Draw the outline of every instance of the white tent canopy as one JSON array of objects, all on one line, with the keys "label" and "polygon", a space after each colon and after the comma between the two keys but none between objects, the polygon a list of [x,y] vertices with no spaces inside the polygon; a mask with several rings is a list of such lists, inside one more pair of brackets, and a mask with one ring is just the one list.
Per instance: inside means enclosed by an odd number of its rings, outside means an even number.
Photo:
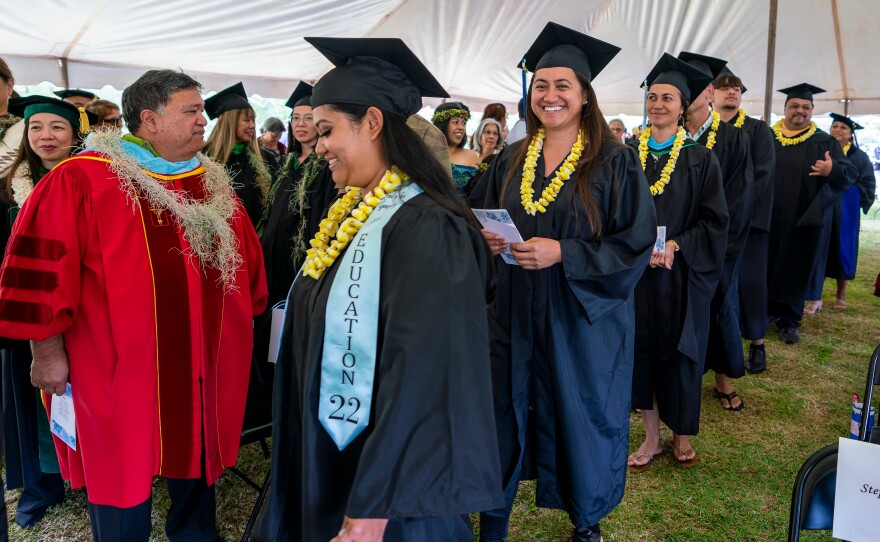
[{"label": "white tent canopy", "polygon": [[[73,88],[125,87],[148,68],[180,68],[198,78],[207,90],[219,90],[241,79],[249,93],[285,99],[299,80],[313,82],[330,68],[329,62],[303,40],[303,36],[370,37],[402,37],[453,96],[477,107],[496,100],[513,105],[521,94],[521,74],[515,65],[549,19],[622,47],[622,51],[595,80],[596,91],[604,112],[641,114],[642,94],[640,82],[663,52],[695,51],[724,58],[749,89],[744,98],[745,109],[756,115],[763,111],[770,0],[543,0],[539,1],[469,0],[24,0],[11,3],[0,22],[0,54],[11,66],[18,84],[35,84],[45,80]],[[829,91],[816,97],[816,112],[843,111],[846,99],[850,114],[880,113],[880,63],[876,59],[874,28],[880,20],[880,2],[869,0],[778,0],[774,89],[806,81]],[[783,96],[775,92],[773,112],[782,113]]]}]

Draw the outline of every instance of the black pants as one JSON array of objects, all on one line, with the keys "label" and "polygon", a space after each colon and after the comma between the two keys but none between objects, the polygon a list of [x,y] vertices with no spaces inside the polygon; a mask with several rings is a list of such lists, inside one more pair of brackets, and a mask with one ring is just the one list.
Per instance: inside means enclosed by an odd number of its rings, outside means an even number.
[{"label": "black pants", "polygon": [[[207,486],[204,479],[167,479],[171,506],[167,515],[165,532],[170,542],[216,542],[222,540],[216,532],[216,503],[214,486]],[[106,505],[88,504],[89,514],[94,542],[148,542],[151,529],[151,510],[152,498],[132,508],[122,508]]]},{"label": "black pants", "polygon": [[770,299],[768,303],[768,312],[771,320],[776,319],[776,325],[779,329],[794,328],[799,328],[803,317],[804,305],[804,301],[793,303],[789,303],[781,302]]}]

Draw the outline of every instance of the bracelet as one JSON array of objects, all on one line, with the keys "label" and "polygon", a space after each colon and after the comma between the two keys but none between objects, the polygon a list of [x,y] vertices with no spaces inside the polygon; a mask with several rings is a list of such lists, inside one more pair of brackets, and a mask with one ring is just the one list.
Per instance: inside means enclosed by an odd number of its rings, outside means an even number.
[{"label": "bracelet", "polygon": [[668,241],[672,243],[674,247],[674,251],[677,252],[680,250],[680,246],[678,244],[675,240]]}]

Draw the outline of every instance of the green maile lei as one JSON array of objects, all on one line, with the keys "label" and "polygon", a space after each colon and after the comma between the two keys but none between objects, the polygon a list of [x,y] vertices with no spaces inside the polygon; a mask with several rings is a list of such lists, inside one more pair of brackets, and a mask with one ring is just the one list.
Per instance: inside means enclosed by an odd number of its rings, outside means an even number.
[{"label": "green maile lei", "polygon": [[284,177],[291,175],[298,169],[302,168],[302,174],[299,182],[295,185],[288,203],[288,209],[300,217],[296,232],[292,239],[292,247],[291,260],[295,263],[304,260],[308,247],[307,240],[307,221],[303,219],[306,211],[310,208],[309,201],[309,193],[312,185],[326,163],[322,155],[313,152],[303,161],[299,163],[299,152],[290,154],[278,180],[273,187],[272,202],[276,196],[277,189]]},{"label": "green maile lei", "polygon": [[449,120],[454,117],[462,118],[466,123],[470,117],[470,113],[461,109],[447,109],[439,112],[435,112],[432,118],[432,123],[435,125]]}]

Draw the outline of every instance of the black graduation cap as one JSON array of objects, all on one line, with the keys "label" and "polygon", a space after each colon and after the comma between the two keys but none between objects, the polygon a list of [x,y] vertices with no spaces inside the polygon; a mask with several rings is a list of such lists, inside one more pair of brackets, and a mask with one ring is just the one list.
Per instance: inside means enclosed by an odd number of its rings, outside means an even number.
[{"label": "black graduation cap", "polygon": [[30,96],[11,99],[8,104],[9,113],[26,119],[37,113],[52,113],[68,120],[73,128],[81,133],[89,132],[90,126],[98,123],[100,119],[97,115],[63,100],[39,95]]},{"label": "black graduation cap", "polygon": [[857,123],[852,119],[846,116],[834,113],[830,113],[830,117],[835,121],[843,122],[845,124],[849,126],[852,131],[863,129],[864,127]]},{"label": "black graduation cap", "polygon": [[87,91],[79,89],[64,89],[66,90],[54,91],[54,94],[63,100],[74,96],[83,97],[92,100],[96,99],[97,97],[94,93]]},{"label": "black graduation cap", "polygon": [[[737,77],[730,69],[725,66],[725,67],[720,70],[720,74],[725,74]],[[743,94],[747,91],[747,87],[743,84],[741,78],[740,79],[740,85],[741,93]],[[716,78],[718,77],[717,75]]]},{"label": "black graduation cap", "polygon": [[422,96],[449,98],[447,92],[403,41],[398,38],[344,38],[306,37],[305,40],[316,48],[336,66],[321,78],[312,89],[311,106],[316,107],[326,104],[345,103],[366,106],[374,106],[405,119],[422,108]]},{"label": "black graduation cap", "polygon": [[720,75],[728,61],[714,57],[686,51],[682,51],[677,58],[686,62],[690,65],[710,74],[713,79]]},{"label": "black graduation cap", "polygon": [[247,95],[242,83],[240,82],[221,91],[205,100],[205,111],[208,115],[210,119],[215,119],[225,112],[238,109],[243,109],[251,107],[247,99]]},{"label": "black graduation cap", "polygon": [[804,99],[813,102],[813,95],[825,92],[825,90],[808,83],[803,83],[792,86],[777,91],[786,94],[786,102],[793,98]]},{"label": "black graduation cap", "polygon": [[586,76],[591,82],[619,52],[620,48],[582,33],[549,21],[524,56],[525,68],[533,73],[542,68],[561,67],[568,67]]},{"label": "black graduation cap", "polygon": [[683,100],[690,102],[693,96],[697,96],[701,92],[713,81],[712,75],[698,69],[668,53],[664,54],[656,64],[646,78],[649,87],[654,84],[671,84],[680,90]]},{"label": "black graduation cap", "polygon": [[298,106],[306,105],[310,105],[310,99],[312,94],[313,86],[301,81],[294,90],[285,105],[291,109]]}]

